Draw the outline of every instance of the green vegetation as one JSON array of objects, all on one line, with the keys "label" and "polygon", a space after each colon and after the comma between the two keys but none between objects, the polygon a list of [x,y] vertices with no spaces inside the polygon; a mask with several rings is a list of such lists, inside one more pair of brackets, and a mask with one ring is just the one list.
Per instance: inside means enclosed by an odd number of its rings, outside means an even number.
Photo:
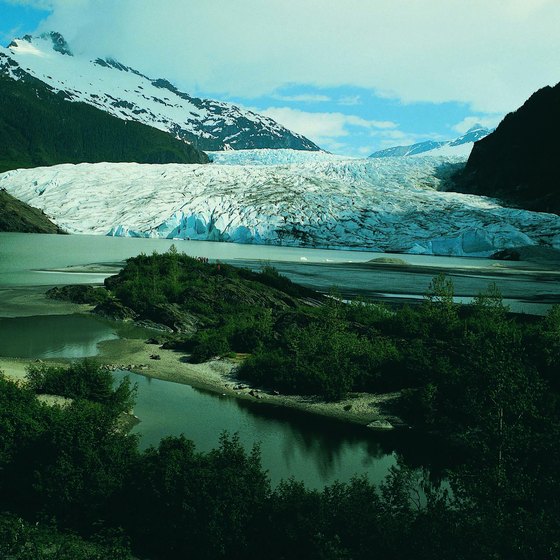
[{"label": "green vegetation", "polygon": [[190,145],[173,138],[167,133],[136,122],[121,120],[89,105],[69,101],[65,92],[54,93],[43,83],[29,76],[17,81],[0,75],[0,172],[18,168],[24,168],[64,163],[101,162],[176,163],[208,163],[207,156]]},{"label": "green vegetation", "polygon": [[65,233],[50,221],[42,211],[32,207],[16,199],[0,188],[0,232],[8,231],[13,232],[36,233]]},{"label": "green vegetation", "polygon": [[36,364],[29,367],[27,373],[27,381],[29,388],[38,394],[53,394],[72,399],[83,399],[104,405],[108,409],[112,411],[117,415],[132,408],[134,402],[135,390],[127,377],[114,389],[112,375],[109,371],[99,368],[93,361],[85,360],[83,362],[74,364],[69,368],[60,367],[44,364]]},{"label": "green vegetation", "polygon": [[128,545],[117,532],[108,535],[102,534],[96,535],[94,539],[88,540],[70,533],[59,532],[54,524],[44,523],[30,523],[17,516],[4,512],[0,517],[0,559],[29,560],[132,560]]},{"label": "green vegetation", "polygon": [[[295,480],[284,481],[274,490],[261,466],[258,447],[246,453],[236,436],[223,435],[218,448],[207,453],[199,453],[192,442],[182,436],[162,439],[158,447],[139,452],[136,438],[120,431],[115,413],[131,404],[126,398],[117,406],[108,396],[107,375],[89,363],[71,365],[68,370],[45,367],[30,369],[28,386],[23,387],[0,376],[0,532],[0,555],[16,559],[126,559],[136,557],[159,559],[199,558],[203,559],[263,557],[275,559],[301,558],[343,560],[371,558],[465,560],[493,559],[524,560],[556,557],[560,551],[560,536],[558,471],[560,456],[555,447],[560,435],[557,400],[527,390],[518,395],[506,390],[501,401],[495,385],[487,384],[479,390],[494,407],[487,410],[476,430],[465,433],[465,443],[472,451],[459,466],[448,471],[449,491],[430,483],[427,473],[407,467],[402,461],[378,488],[362,477],[328,486],[321,490],[310,490]],[[80,396],[64,406],[46,406],[37,399],[34,391],[46,388]],[[87,387],[76,389],[76,378],[83,375],[88,379]],[[494,414],[503,403],[504,415]],[[479,414],[476,404],[471,413]]]},{"label": "green vegetation", "polygon": [[95,288],[90,285],[78,284],[80,285],[74,285],[59,287],[54,287],[45,292],[48,298],[69,301],[78,304],[86,304],[97,305],[106,301],[109,297],[107,291],[101,288]]},{"label": "green vegetation", "polygon": [[413,424],[428,428],[453,424],[455,430],[468,424],[467,398],[478,402],[478,388],[498,382],[501,375],[524,377],[518,383],[532,385],[541,378],[557,391],[559,386],[560,344],[557,339],[560,322],[560,312],[556,308],[544,319],[515,317],[503,306],[499,293],[492,287],[469,305],[454,304],[452,283],[442,276],[434,278],[429,292],[420,305],[390,310],[379,305],[359,301],[344,305],[337,297],[326,297],[290,282],[268,266],[258,273],[218,263],[207,263],[178,253],[174,247],[167,254],[133,257],[119,274],[106,280],[105,289],[87,291],[83,288],[64,288],[54,297],[72,297],[76,300],[105,301],[98,308],[106,314],[145,319],[164,324],[174,330],[166,345],[190,353],[192,361],[201,361],[235,352],[249,355],[239,368],[239,376],[259,385],[287,393],[318,395],[330,400],[341,399],[348,391],[405,391],[400,410]]},{"label": "green vegetation", "polygon": [[[152,558],[257,558],[368,559],[374,557],[394,559],[524,560],[560,557],[560,455],[557,444],[560,433],[560,308],[556,307],[544,318],[512,316],[494,286],[465,307],[453,303],[453,286],[444,276],[436,277],[422,304],[393,310],[364,302],[342,303],[294,285],[269,268],[259,273],[199,261],[173,251],[130,259],[120,274],[107,280],[104,310],[117,305],[138,317],[164,322],[175,329],[167,344],[190,351],[197,359],[233,351],[251,353],[240,368],[240,375],[266,386],[336,399],[351,390],[401,390],[400,413],[417,427],[439,434],[455,460],[447,472],[447,490],[433,484],[427,474],[401,462],[378,488],[362,478],[314,491],[291,479],[273,489],[261,467],[258,449],[245,453],[236,437],[224,436],[218,449],[200,454],[186,437],[164,439],[158,447],[139,453],[134,439],[116,430],[115,412],[130,404],[131,386],[122,388],[123,399],[111,397],[107,373],[99,374],[91,364],[74,365],[69,372],[43,366],[31,369],[26,389],[0,379],[0,509],[29,520],[53,518],[61,531],[73,530],[91,543],[99,526],[110,533],[122,528],[134,554]],[[50,409],[37,401],[31,389],[55,391],[77,397],[69,407]]]}]

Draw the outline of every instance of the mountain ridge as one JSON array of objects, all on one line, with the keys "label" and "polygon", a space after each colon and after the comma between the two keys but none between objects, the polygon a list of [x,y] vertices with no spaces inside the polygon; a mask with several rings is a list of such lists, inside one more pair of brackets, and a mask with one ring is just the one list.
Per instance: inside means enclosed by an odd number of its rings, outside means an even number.
[{"label": "mountain ridge", "polygon": [[134,161],[140,163],[208,163],[208,156],[190,145],[173,138],[163,132],[140,123],[123,121],[85,103],[68,103],[63,92],[55,93],[44,83],[21,71],[16,81],[5,70],[10,67],[9,61],[0,52],[0,172],[12,169],[67,163],[95,162],[106,161],[119,162]]},{"label": "mountain ridge", "polygon": [[245,149],[258,148],[286,148],[315,151],[321,150],[318,146],[303,136],[291,131],[269,118],[229,103],[195,97],[181,91],[164,78],[153,79],[111,57],[98,57],[93,60],[73,54],[65,39],[56,31],[33,37],[28,35],[10,42],[9,47],[0,51],[9,60],[8,69],[14,79],[20,79],[22,70],[45,83],[55,91],[64,91],[69,101],[80,101],[96,107],[123,120],[137,121],[168,133],[203,150]]},{"label": "mountain ridge", "polygon": [[400,157],[410,157],[420,155],[424,156],[431,155],[437,156],[446,155],[468,156],[475,142],[483,138],[493,131],[477,123],[471,127],[468,131],[457,138],[452,140],[442,141],[429,140],[409,145],[397,146],[377,151],[370,155],[369,158]]},{"label": "mountain ridge", "polygon": [[526,209],[560,214],[560,185],[557,161],[560,144],[558,132],[560,125],[560,83],[554,86],[546,86],[533,93],[521,107],[506,116],[493,133],[476,143],[464,169],[456,175],[450,189],[455,191],[496,197],[509,203]]}]

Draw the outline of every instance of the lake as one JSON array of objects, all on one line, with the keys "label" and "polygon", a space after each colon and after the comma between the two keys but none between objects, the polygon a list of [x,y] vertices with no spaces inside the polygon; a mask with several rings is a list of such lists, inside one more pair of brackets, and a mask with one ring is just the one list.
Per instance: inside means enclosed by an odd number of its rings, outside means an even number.
[{"label": "lake", "polygon": [[[141,436],[141,447],[157,444],[161,437],[183,433],[195,442],[200,451],[216,447],[221,431],[237,432],[248,450],[256,442],[260,443],[263,463],[274,483],[291,476],[304,481],[308,486],[318,488],[337,480],[347,481],[355,474],[364,474],[375,483],[381,481],[396,462],[396,452],[404,453],[411,464],[430,465],[438,462],[438,448],[420,440],[412,433],[376,433],[363,428],[296,412],[213,394],[190,387],[131,374],[139,389],[135,412],[142,420],[133,430]],[[15,290],[43,290],[52,285],[100,282],[126,258],[139,254],[166,251],[174,242],[160,239],[133,239],[87,236],[61,236],[0,233],[0,356],[47,359],[52,358],[76,359],[98,354],[98,342],[119,337],[144,337],[145,332],[123,324],[104,320],[91,315],[35,315],[31,304],[23,318],[6,313],[7,303]],[[411,266],[366,264],[371,260],[385,255],[365,252],[320,250],[188,241],[174,243],[181,252],[255,268],[268,261],[298,282],[326,291],[335,284],[343,295],[350,297],[357,295],[382,299],[386,297],[407,299],[421,297],[434,274],[441,270],[453,277],[459,297],[470,297],[494,280],[508,298],[526,311],[532,309],[544,312],[560,297],[560,278],[549,270],[525,270],[522,263],[501,263],[498,270],[486,259],[457,258],[410,255],[395,255]],[[105,265],[107,270],[96,273],[99,264]],[[59,271],[67,267],[76,267],[73,272]]]},{"label": "lake", "polygon": [[[344,298],[352,298],[357,296],[375,299],[417,300],[422,298],[434,276],[443,271],[453,280],[458,301],[468,301],[495,282],[512,311],[544,315],[553,303],[560,303],[560,271],[550,266],[538,266],[533,263],[500,261],[478,258],[399,254],[395,255],[355,251],[346,251],[195,241],[178,241],[158,239],[116,238],[104,236],[73,236],[0,233],[0,317],[3,290],[17,286],[48,286],[75,283],[99,283],[127,258],[143,253],[164,252],[173,244],[181,251],[193,256],[203,256],[216,260],[257,269],[267,262],[296,282],[326,292],[334,286]],[[110,272],[92,272],[96,267],[70,273],[59,270],[65,268],[100,264],[108,265]],[[368,262],[383,257],[392,257],[405,262],[401,265]]]}]

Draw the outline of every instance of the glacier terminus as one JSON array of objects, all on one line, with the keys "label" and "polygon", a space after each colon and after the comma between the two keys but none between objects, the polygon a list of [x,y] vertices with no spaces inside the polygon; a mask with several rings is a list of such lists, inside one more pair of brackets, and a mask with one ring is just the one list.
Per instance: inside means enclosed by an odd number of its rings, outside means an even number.
[{"label": "glacier terminus", "polygon": [[458,256],[488,256],[501,249],[539,244],[560,249],[560,216],[504,207],[496,199],[441,191],[447,177],[465,159],[454,157],[400,157],[373,159],[352,159],[320,152],[289,150],[239,150],[209,153],[213,163],[206,165],[154,165],[130,163],[65,164],[42,168],[13,170],[0,175],[0,187],[21,200],[44,211],[57,225],[70,233],[219,241],[304,247],[330,248]]}]

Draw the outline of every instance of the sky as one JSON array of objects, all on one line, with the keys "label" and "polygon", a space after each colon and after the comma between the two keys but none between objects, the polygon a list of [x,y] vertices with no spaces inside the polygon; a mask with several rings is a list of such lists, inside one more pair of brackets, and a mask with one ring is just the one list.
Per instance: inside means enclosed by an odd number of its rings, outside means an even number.
[{"label": "sky", "polygon": [[153,77],[164,77],[190,94],[233,102],[269,116],[334,153],[365,157],[377,149],[431,139],[454,139],[476,123],[494,127],[506,113],[516,109],[537,89],[560,82],[560,0],[81,0],[0,0],[0,41],[5,47],[14,36],[51,30],[62,32],[75,53],[112,57]]}]

